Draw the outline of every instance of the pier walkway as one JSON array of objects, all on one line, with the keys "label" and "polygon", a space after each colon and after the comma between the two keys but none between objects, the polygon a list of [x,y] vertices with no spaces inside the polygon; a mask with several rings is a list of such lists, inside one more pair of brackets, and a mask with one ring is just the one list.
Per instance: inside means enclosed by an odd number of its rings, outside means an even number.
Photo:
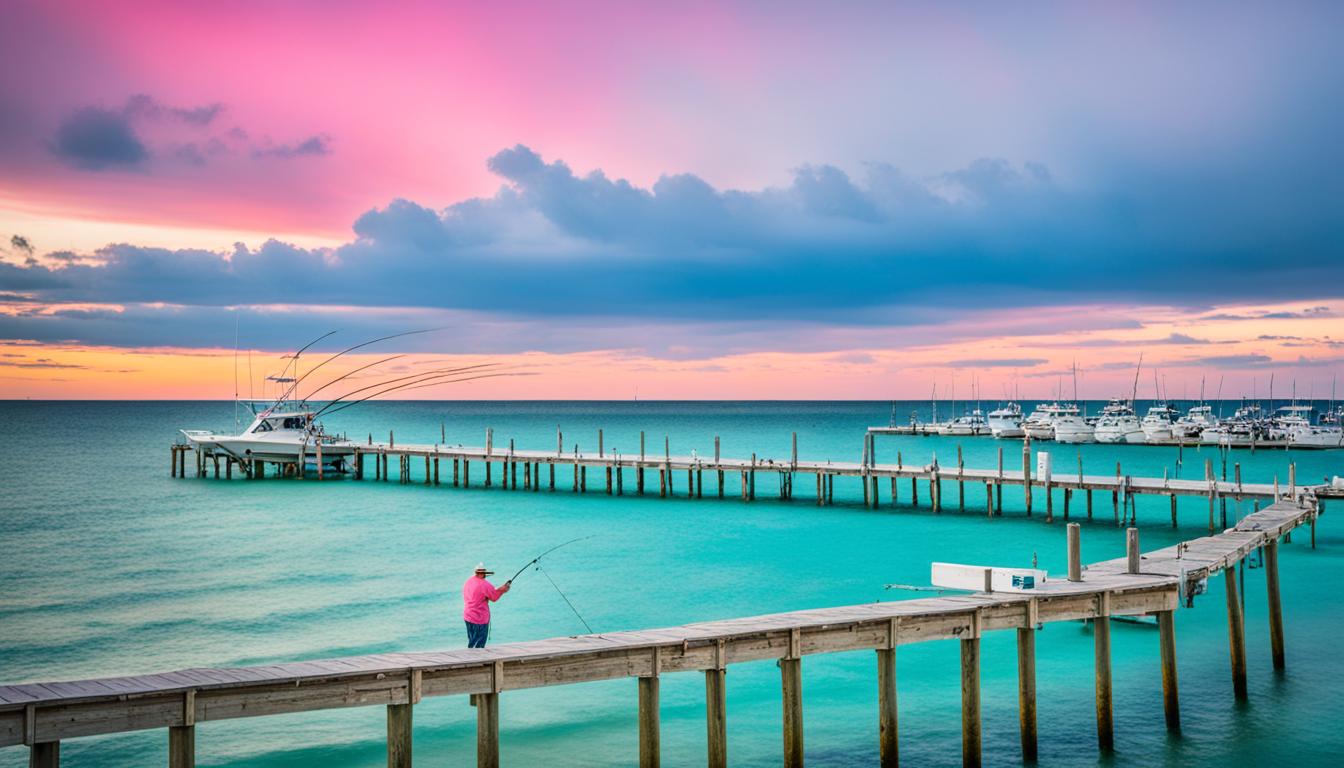
[{"label": "pier walkway", "polygon": [[1319,512],[1314,495],[1304,494],[1255,512],[1221,533],[1140,555],[1137,529],[1130,529],[1126,557],[1081,568],[1079,525],[1067,526],[1068,578],[1055,577],[1026,592],[985,592],[810,610],[692,624],[676,627],[556,638],[491,647],[423,653],[394,653],[238,668],[198,668],[141,676],[0,686],[0,746],[29,745],[32,766],[57,767],[62,739],[167,727],[171,768],[192,767],[198,722],[355,706],[387,706],[387,763],[395,768],[412,765],[412,708],[426,696],[470,695],[476,706],[478,766],[498,766],[502,694],[510,690],[636,677],[640,766],[659,766],[659,679],[662,674],[698,671],[706,676],[706,763],[717,768],[728,763],[725,669],[733,663],[778,659],[783,709],[783,765],[803,766],[802,657],[815,654],[875,649],[879,722],[873,725],[881,764],[896,766],[899,747],[896,684],[896,648],[912,643],[955,639],[960,645],[963,762],[979,766],[981,755],[980,638],[984,632],[1013,629],[1017,632],[1021,750],[1026,761],[1036,757],[1035,630],[1049,622],[1093,620],[1097,743],[1104,752],[1114,745],[1109,619],[1121,616],[1156,615],[1167,728],[1179,730],[1180,715],[1174,627],[1175,609],[1192,601],[1207,579],[1224,572],[1233,690],[1237,698],[1246,698],[1245,628],[1234,565],[1256,549],[1263,549],[1273,665],[1284,669],[1284,629],[1278,589],[1278,541],[1299,526],[1314,523]]}]

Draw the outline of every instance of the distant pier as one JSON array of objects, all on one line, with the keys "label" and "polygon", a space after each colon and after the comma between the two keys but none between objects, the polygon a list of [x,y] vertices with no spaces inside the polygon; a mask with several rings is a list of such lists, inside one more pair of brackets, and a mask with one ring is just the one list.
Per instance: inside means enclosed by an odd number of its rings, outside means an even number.
[{"label": "distant pier", "polygon": [[[1172,524],[1176,526],[1178,496],[1208,498],[1207,529],[1227,528],[1226,501],[1300,501],[1308,492],[1321,499],[1344,494],[1325,485],[1298,486],[1295,463],[1285,467],[1285,483],[1242,483],[1240,463],[1233,465],[1233,479],[1217,478],[1211,459],[1205,459],[1203,479],[1129,476],[1118,461],[1114,475],[1088,475],[1057,464],[1048,476],[1035,475],[1030,440],[1021,441],[1020,461],[1005,467],[1005,449],[1000,446],[996,468],[966,468],[959,446],[954,465],[941,465],[935,456],[927,463],[907,463],[899,450],[895,462],[877,463],[872,431],[865,436],[862,462],[799,461],[796,432],[792,434],[789,458],[768,458],[754,453],[745,458],[722,457],[716,436],[713,456],[673,455],[665,437],[661,454],[648,452],[642,431],[638,454],[607,452],[602,431],[598,429],[596,452],[567,449],[559,429],[553,452],[494,445],[493,431],[487,430],[485,445],[476,447],[398,443],[391,433],[386,443],[370,441],[355,448],[346,469],[355,479],[388,482],[394,473],[399,483],[536,491],[566,490],[565,482],[557,486],[557,471],[571,474],[568,491],[589,492],[589,472],[593,471],[593,491],[609,495],[652,494],[655,489],[660,497],[757,499],[757,474],[765,474],[777,481],[775,496],[791,501],[801,480],[804,497],[821,506],[833,503],[835,478],[852,478],[860,483],[864,506],[902,503],[902,492],[912,507],[920,505],[921,487],[932,511],[968,510],[967,487],[983,487],[982,501],[969,502],[990,517],[1002,514],[1003,487],[1020,487],[1027,516],[1042,506],[1046,522],[1056,519],[1056,489],[1062,493],[1060,514],[1067,520],[1078,513],[1073,496],[1081,493],[1086,518],[1094,518],[1094,493],[1109,494],[1114,523],[1136,522],[1135,498],[1143,494],[1169,497]],[[256,480],[271,475],[322,478],[328,470],[319,449],[290,461],[262,461],[175,444],[171,448],[171,472],[174,477],[188,477],[187,456],[193,456],[195,477],[232,478],[234,473]],[[953,487],[956,502],[943,498]],[[703,488],[708,474],[710,489]]]}]

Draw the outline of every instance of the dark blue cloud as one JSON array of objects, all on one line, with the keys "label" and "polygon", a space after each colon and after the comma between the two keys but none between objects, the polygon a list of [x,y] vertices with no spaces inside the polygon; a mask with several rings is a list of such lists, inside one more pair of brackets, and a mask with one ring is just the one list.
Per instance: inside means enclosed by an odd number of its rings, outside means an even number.
[{"label": "dark blue cloud", "polygon": [[64,162],[82,169],[95,171],[110,168],[134,168],[142,165],[149,156],[146,147],[136,135],[127,116],[121,112],[94,107],[86,107],[70,115],[58,127],[50,150]]},{"label": "dark blue cloud", "polygon": [[[1159,303],[1198,308],[1230,302],[1308,300],[1337,297],[1344,282],[1344,261],[1336,257],[1344,225],[1318,210],[1344,201],[1333,186],[1299,200],[1299,210],[1264,215],[1258,204],[1281,193],[1273,186],[1212,184],[1195,195],[1193,182],[1180,173],[1128,170],[1118,183],[1087,188],[1063,184],[1045,168],[989,158],[935,177],[915,179],[888,165],[873,164],[857,178],[826,164],[802,166],[788,185],[756,191],[719,190],[694,175],[664,176],[647,189],[597,172],[582,175],[521,145],[497,153],[487,163],[506,182],[493,197],[471,199],[438,211],[404,199],[364,213],[354,223],[355,240],[335,249],[306,249],[276,241],[223,253],[110,245],[89,257],[21,266],[0,263],[0,287],[50,302],[174,304],[200,307],[267,304],[412,308],[487,314],[503,321],[544,318],[625,326],[635,323],[698,325],[760,323],[777,327],[880,327],[941,322],[961,311],[1046,305]],[[1195,344],[1204,341],[1174,334],[1160,343]]]}]

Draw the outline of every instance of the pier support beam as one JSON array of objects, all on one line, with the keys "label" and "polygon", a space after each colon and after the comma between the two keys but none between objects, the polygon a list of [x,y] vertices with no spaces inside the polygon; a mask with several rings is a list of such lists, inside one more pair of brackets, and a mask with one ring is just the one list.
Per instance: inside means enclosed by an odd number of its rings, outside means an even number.
[{"label": "pier support beam", "polygon": [[1236,568],[1230,566],[1224,569],[1226,598],[1228,614],[1229,651],[1234,694],[1237,699],[1247,699],[1247,683],[1245,659],[1244,616],[1238,593]]},{"label": "pier support beam", "polygon": [[705,670],[706,688],[707,761],[708,768],[727,768],[726,703],[726,691],[725,668]]},{"label": "pier support beam", "polygon": [[1102,593],[1098,598],[1099,605],[1098,616],[1094,621],[1095,687],[1098,748],[1103,751],[1112,751],[1114,746],[1111,660],[1110,609],[1110,593]]},{"label": "pier support beam", "polygon": [[500,761],[499,748],[499,693],[480,693],[475,695],[477,711],[477,768],[499,768]]},{"label": "pier support beam", "polygon": [[60,744],[58,740],[54,742],[43,742],[35,743],[30,746],[29,761],[29,768],[59,768],[60,758]]},{"label": "pier support beam", "polygon": [[169,768],[195,768],[195,690],[189,690],[184,694],[182,725],[169,726],[168,756]]},{"label": "pier support beam", "polygon": [[1176,732],[1180,730],[1179,698],[1174,627],[1174,611],[1166,610],[1157,613],[1160,642],[1163,698],[1166,724],[1169,731]]},{"label": "pier support beam", "polygon": [[638,678],[638,698],[639,762],[640,768],[660,768],[660,756],[659,677],[653,676]]},{"label": "pier support beam", "polygon": [[781,674],[782,698],[783,745],[783,765],[787,768],[803,768],[804,762],[803,749],[804,743],[802,697],[801,658],[785,658],[778,661]]},{"label": "pier support beam", "polygon": [[388,768],[412,768],[412,739],[413,705],[410,703],[387,705],[387,760]]},{"label": "pier support beam", "polygon": [[1034,762],[1037,758],[1037,743],[1036,670],[1035,648],[1036,642],[1035,627],[1017,628],[1017,657],[1018,679],[1020,735],[1023,762]]},{"label": "pier support beam", "polygon": [[879,747],[880,767],[885,768],[896,768],[899,764],[898,713],[896,675],[896,652],[894,647],[876,650],[878,664],[879,710]]},{"label": "pier support beam", "polygon": [[[978,768],[981,764],[981,713],[980,690],[980,639],[977,632],[978,626],[973,626],[971,634],[975,636],[960,640],[962,712],[962,748],[964,768]],[[978,618],[973,624],[978,625]]]},{"label": "pier support beam", "polygon": [[1282,610],[1280,598],[1278,568],[1278,540],[1272,537],[1265,542],[1263,549],[1268,603],[1268,613],[1271,650],[1274,670],[1281,671],[1285,670],[1284,636]]}]

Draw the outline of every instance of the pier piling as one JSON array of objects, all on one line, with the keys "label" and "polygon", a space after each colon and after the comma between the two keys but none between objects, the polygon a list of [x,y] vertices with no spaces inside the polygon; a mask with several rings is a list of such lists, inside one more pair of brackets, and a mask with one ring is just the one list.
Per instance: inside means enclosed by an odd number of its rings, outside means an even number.
[{"label": "pier piling", "polygon": [[1157,613],[1159,631],[1163,697],[1165,721],[1169,731],[1179,732],[1180,726],[1179,700],[1174,623],[1174,610],[1164,610]]},{"label": "pier piling", "polygon": [[1246,699],[1248,694],[1246,672],[1244,628],[1244,613],[1239,599],[1236,569],[1232,567],[1224,568],[1226,598],[1228,617],[1229,653],[1234,695],[1238,699]]}]

